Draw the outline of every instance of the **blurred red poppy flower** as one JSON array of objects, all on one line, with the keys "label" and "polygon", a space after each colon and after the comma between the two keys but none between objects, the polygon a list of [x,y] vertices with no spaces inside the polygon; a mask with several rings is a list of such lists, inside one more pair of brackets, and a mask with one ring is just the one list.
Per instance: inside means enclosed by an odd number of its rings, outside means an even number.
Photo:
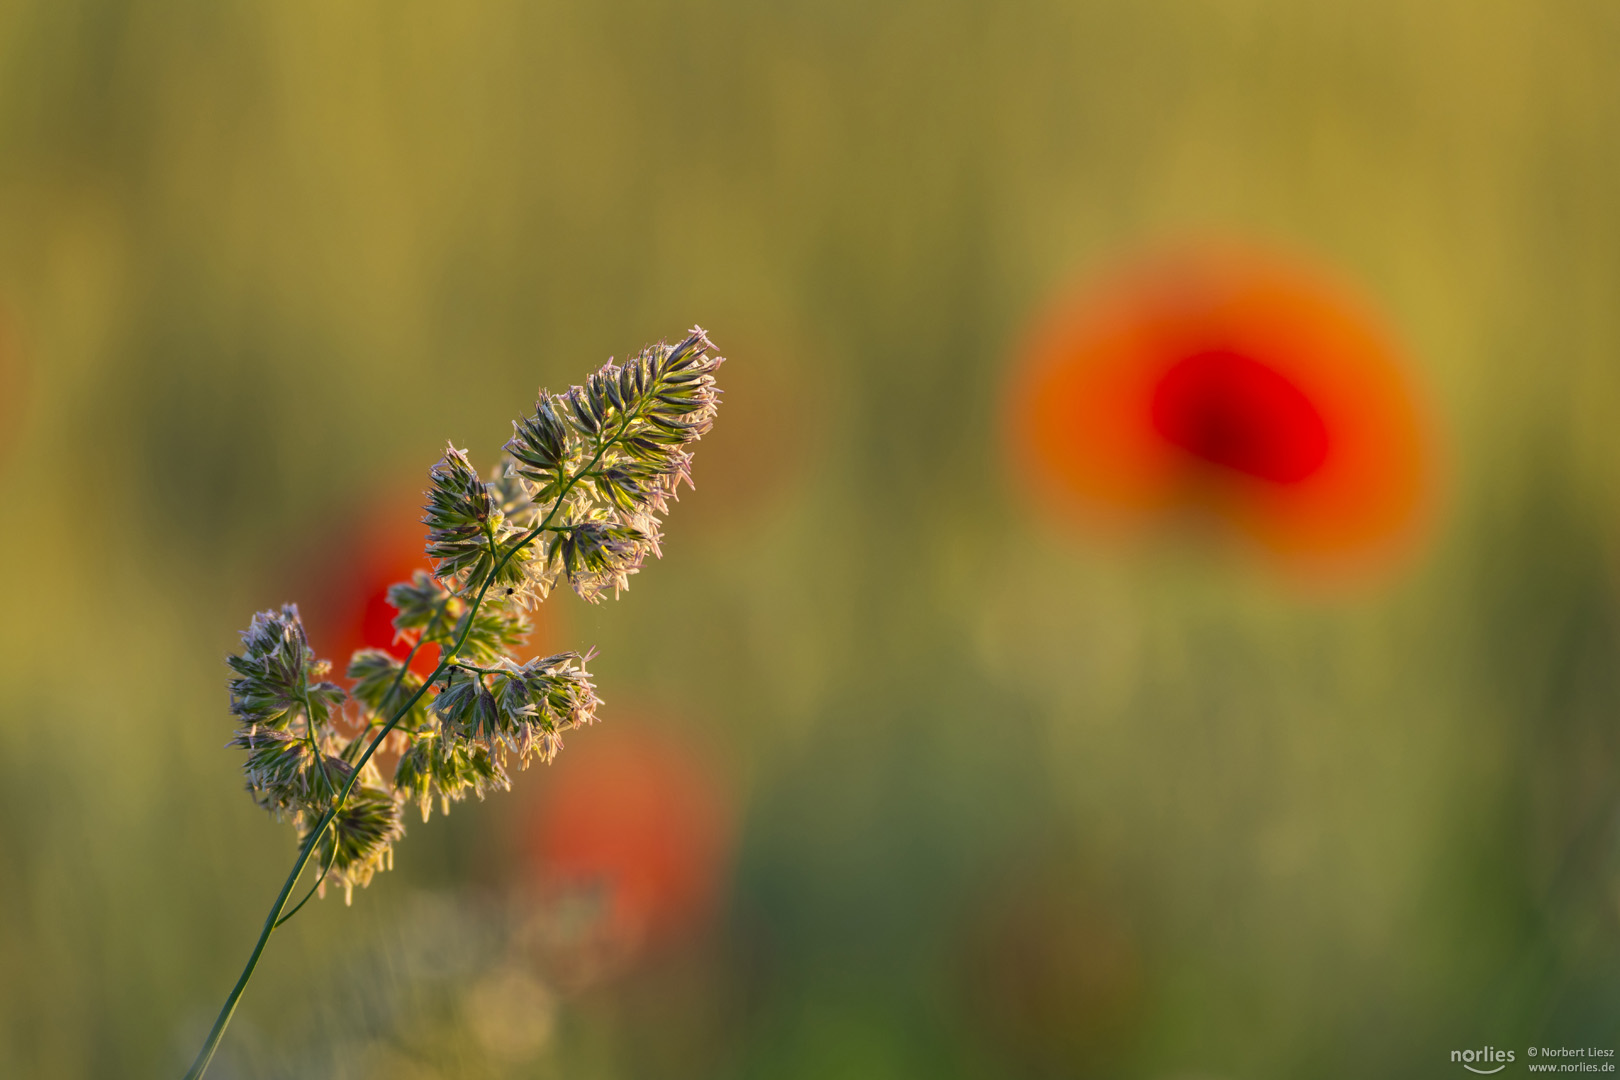
[{"label": "blurred red poppy flower", "polygon": [[701,928],[717,908],[730,845],[731,815],[725,791],[712,769],[688,745],[609,723],[586,732],[546,773],[543,792],[528,821],[523,841],[529,871],[544,893],[600,890],[600,932],[628,950],[675,943]]},{"label": "blurred red poppy flower", "polygon": [[1231,251],[1199,250],[1153,260],[1061,301],[1032,335],[1010,399],[1009,433],[1016,467],[1039,501],[1062,514],[1095,523],[1136,526],[1165,520],[1188,508],[1211,513],[1266,549],[1300,564],[1341,562],[1387,551],[1414,532],[1433,479],[1427,431],[1396,348],[1359,306],[1325,278],[1279,259]]},{"label": "blurred red poppy flower", "polygon": [[[334,675],[341,680],[353,650],[378,647],[402,659],[409,654],[413,642],[396,639],[392,621],[398,612],[387,600],[388,587],[409,578],[416,569],[432,570],[425,553],[425,528],[413,500],[403,497],[382,503],[350,523],[341,534],[332,536],[313,560],[320,576],[302,606],[317,654],[334,660]],[[421,676],[430,673],[438,660],[438,645],[427,645],[419,650],[410,667]]]}]

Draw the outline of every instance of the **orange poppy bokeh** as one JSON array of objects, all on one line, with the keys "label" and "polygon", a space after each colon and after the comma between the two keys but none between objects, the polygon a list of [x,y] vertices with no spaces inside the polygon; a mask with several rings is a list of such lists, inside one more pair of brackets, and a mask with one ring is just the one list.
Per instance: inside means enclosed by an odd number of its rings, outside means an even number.
[{"label": "orange poppy bokeh", "polygon": [[[411,641],[397,640],[392,621],[398,612],[386,599],[390,585],[408,580],[416,569],[432,570],[425,553],[425,528],[417,520],[421,515],[408,498],[386,500],[349,523],[343,531],[326,542],[318,555],[315,584],[302,605],[316,653],[333,660],[335,677],[341,682],[351,654],[358,648],[380,648],[402,659],[411,652]],[[423,676],[432,671],[438,660],[438,645],[424,645],[412,661],[412,670]]]},{"label": "orange poppy bokeh", "polygon": [[545,893],[599,891],[601,934],[628,952],[674,944],[700,930],[717,911],[729,856],[733,819],[725,788],[711,765],[687,744],[659,737],[640,728],[605,723],[571,736],[569,747],[546,774],[544,788],[529,814],[521,840],[531,880]]},{"label": "orange poppy bokeh", "polygon": [[1063,518],[1130,531],[1195,515],[1216,518],[1284,561],[1299,568],[1349,566],[1395,553],[1411,542],[1424,518],[1435,480],[1431,436],[1398,348],[1361,306],[1327,276],[1273,256],[1209,247],[1151,259],[1059,301],[1031,335],[1009,399],[1008,436],[1018,477],[1042,506]]},{"label": "orange poppy bokeh", "polygon": [[[349,520],[306,559],[301,605],[316,653],[334,662],[334,675],[341,682],[351,654],[358,648],[379,648],[403,660],[410,652],[413,641],[397,639],[393,623],[398,611],[387,599],[390,585],[409,580],[415,571],[433,569],[425,554],[426,526],[421,523],[423,495],[406,489],[395,496],[377,501]],[[534,629],[520,655],[525,658],[552,644],[550,614],[542,607],[528,612]],[[439,646],[429,643],[418,650],[410,668],[423,677],[432,671],[439,659]]]}]

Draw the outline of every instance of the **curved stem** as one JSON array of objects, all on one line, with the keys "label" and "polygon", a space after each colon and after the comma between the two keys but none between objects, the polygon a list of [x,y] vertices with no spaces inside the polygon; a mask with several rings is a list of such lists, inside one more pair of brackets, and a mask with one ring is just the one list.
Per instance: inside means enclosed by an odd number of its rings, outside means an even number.
[{"label": "curved stem", "polygon": [[550,526],[572,488],[595,466],[610,447],[622,437],[636,415],[627,414],[613,437],[600,443],[590,461],[563,485],[545,518],[531,529],[496,562],[470,606],[463,629],[451,649],[443,652],[437,666],[410,698],[390,719],[368,745],[338,796],[306,838],[292,869],[273,903],[252,953],[220,1012],[185,1080],[200,1080],[210,1063],[271,935],[280,923],[288,899],[320,839],[343,806],[364,768],[380,745],[460,652],[472,628],[475,616],[495,578],[512,558]]},{"label": "curved stem", "polygon": [[334,794],[334,788],[327,768],[327,764],[316,737],[316,727],[313,709],[306,692],[303,698],[306,733],[306,737],[312,757],[318,768],[324,790],[329,797]]},{"label": "curved stem", "polygon": [[331,858],[327,860],[316,882],[302,900],[289,911],[277,920],[274,928],[278,928],[297,914],[320,889],[331,869],[336,855],[335,846]]},{"label": "curved stem", "polygon": [[485,668],[470,664],[464,661],[457,661],[449,666],[465,671],[475,672],[481,675],[491,675],[508,673],[501,669],[491,668]]},{"label": "curved stem", "polygon": [[[400,667],[388,689],[380,700],[386,701],[396,693],[411,668],[414,658],[433,632],[447,609],[451,596],[447,595],[439,602],[432,618],[419,634],[416,640],[401,663]],[[374,717],[368,721],[356,738],[363,739],[378,722]],[[431,684],[431,678],[424,681],[424,686]],[[408,705],[405,711],[409,711]]]},{"label": "curved stem", "polygon": [[291,891],[309,858],[319,834],[313,831],[303,844],[292,872],[288,877],[274,903],[252,953],[220,1012],[202,1049],[186,1076],[186,1080],[200,1080],[207,1068],[241,997],[254,971]]}]

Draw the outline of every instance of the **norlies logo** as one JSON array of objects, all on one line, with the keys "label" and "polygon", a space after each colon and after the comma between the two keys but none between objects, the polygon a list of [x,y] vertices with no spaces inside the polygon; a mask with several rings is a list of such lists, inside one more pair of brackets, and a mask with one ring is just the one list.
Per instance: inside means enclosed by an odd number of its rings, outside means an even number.
[{"label": "norlies logo", "polygon": [[1489,1046],[1477,1049],[1457,1050],[1451,1051],[1451,1062],[1461,1063],[1465,1069],[1477,1074],[1486,1075],[1497,1073],[1503,1070],[1507,1064],[1516,1060],[1513,1050],[1500,1050]]}]

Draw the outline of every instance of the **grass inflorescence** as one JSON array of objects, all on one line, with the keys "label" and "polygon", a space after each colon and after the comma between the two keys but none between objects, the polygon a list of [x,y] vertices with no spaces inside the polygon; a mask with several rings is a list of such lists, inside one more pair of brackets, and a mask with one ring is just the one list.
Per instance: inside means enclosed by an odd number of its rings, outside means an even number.
[{"label": "grass inflorescence", "polygon": [[[522,660],[513,654],[529,635],[529,612],[563,582],[590,603],[625,589],[648,555],[659,556],[661,520],[681,483],[691,484],[691,447],[712,425],[721,395],[713,377],[723,360],[700,327],[677,344],[658,343],[620,365],[611,361],[561,395],[542,390],[532,414],[514,422],[514,434],[487,480],[453,444],[431,469],[424,520],[433,567],[389,588],[396,633],[412,647],[404,659],[378,649],[359,649],[348,662],[349,691],[328,680],[332,664],[315,656],[295,604],[256,614],[242,637],[242,652],[229,657],[231,708],[239,726],[229,745],[246,750],[247,789],[257,804],[293,823],[300,838],[298,854],[248,962],[188,1076],[202,1077],[271,933],[310,898],[283,914],[298,879],[313,859],[320,870],[310,896],[339,885],[347,898],[391,864],[409,803],[427,820],[432,808],[509,786],[508,766],[555,758],[567,733],[594,722],[600,701],[586,665],[593,653],[568,652]],[[437,645],[441,659],[425,678],[410,670],[419,649]],[[397,756],[390,776],[373,759],[384,746]]]}]

